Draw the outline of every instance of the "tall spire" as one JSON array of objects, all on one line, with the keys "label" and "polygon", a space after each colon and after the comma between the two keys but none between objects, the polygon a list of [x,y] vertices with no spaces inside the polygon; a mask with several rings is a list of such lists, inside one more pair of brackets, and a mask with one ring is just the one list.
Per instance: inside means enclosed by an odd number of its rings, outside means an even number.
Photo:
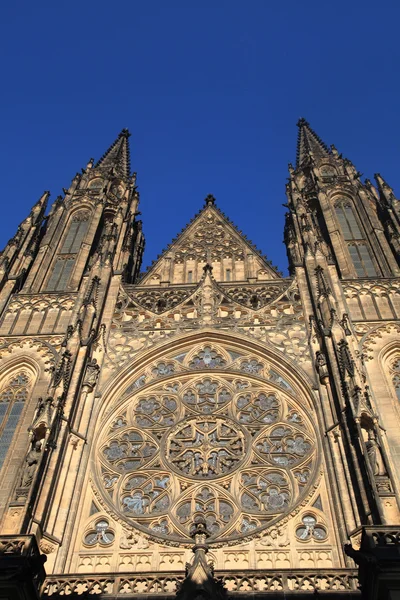
[{"label": "tall spire", "polygon": [[309,152],[312,152],[314,156],[321,157],[330,155],[328,148],[321,139],[310,126],[308,122],[303,117],[298,121],[297,126],[299,127],[297,147],[297,166],[301,166],[302,164],[309,154]]},{"label": "tall spire", "polygon": [[123,129],[117,138],[97,163],[95,167],[97,168],[114,169],[115,175],[119,175],[125,178],[129,178],[130,174],[130,154],[128,137],[130,137],[130,133],[127,129]]}]

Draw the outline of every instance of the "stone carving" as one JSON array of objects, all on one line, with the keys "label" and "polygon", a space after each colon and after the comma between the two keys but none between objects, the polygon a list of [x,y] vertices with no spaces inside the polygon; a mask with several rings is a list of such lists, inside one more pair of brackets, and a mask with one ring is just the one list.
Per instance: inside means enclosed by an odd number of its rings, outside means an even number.
[{"label": "stone carving", "polygon": [[[259,534],[264,527],[279,527],[278,521],[296,509],[315,476],[315,436],[303,405],[293,400],[289,383],[281,384],[276,370],[273,385],[258,375],[256,382],[252,373],[240,372],[240,380],[232,374],[232,364],[242,364],[244,355],[222,351],[232,362],[211,372],[204,366],[202,372],[186,369],[195,352],[173,358],[183,369],[175,372],[173,386],[157,378],[146,382],[146,392],[137,387],[119,404],[114,415],[108,412],[107,422],[99,432],[98,455],[102,466],[99,475],[99,490],[95,489],[96,497],[107,512],[111,498],[122,521],[148,532],[152,539],[161,539],[169,544],[188,543],[190,522],[194,515],[203,515],[213,544],[229,537],[230,542]],[[146,367],[149,372],[161,363],[157,361],[154,366]]]},{"label": "stone carving", "polygon": [[173,425],[177,418],[177,401],[173,397],[167,396],[150,396],[140,400],[137,405],[135,413],[135,421],[138,426],[146,428],[153,427],[163,427]]},{"label": "stone carving", "polygon": [[50,554],[54,552],[55,550],[55,546],[46,540],[41,540],[40,544],[39,545],[41,551],[45,554]]},{"label": "stone carving", "polygon": [[227,389],[219,386],[217,382],[206,378],[200,382],[196,384],[195,389],[189,389],[183,396],[183,402],[190,408],[194,408],[198,411],[205,414],[213,412],[224,405],[231,400],[231,394]]},{"label": "stone carving", "polygon": [[260,539],[259,543],[264,546],[279,547],[285,547],[289,545],[290,541],[287,528],[279,527],[273,527],[266,531]]},{"label": "stone carving", "polygon": [[327,385],[329,381],[329,374],[326,360],[325,356],[322,351],[317,351],[316,354],[315,366],[318,373],[320,382],[324,385]]},{"label": "stone carving", "polygon": [[[120,294],[114,319],[115,327],[111,328],[106,356],[106,364],[113,367],[121,366],[129,361],[141,350],[180,334],[182,331],[213,324],[219,327],[228,326],[249,337],[270,343],[279,351],[300,363],[309,360],[307,332],[296,285],[285,282],[278,300],[251,314],[240,304],[233,301],[225,292],[225,288],[215,282],[208,271],[198,290],[173,306],[175,310],[164,310],[158,317],[154,298],[150,303],[152,307],[145,313],[131,297],[130,288]],[[155,295],[167,293],[162,290],[141,289],[135,293]]]},{"label": "stone carving", "polygon": [[222,367],[226,365],[225,359],[209,346],[207,346],[197,354],[193,358],[189,365],[190,368],[198,369],[211,368],[209,369]]},{"label": "stone carving", "polygon": [[146,463],[157,451],[156,445],[141,433],[136,430],[129,430],[113,438],[103,450],[103,455],[110,464],[123,471],[130,471]]},{"label": "stone carving", "polygon": [[120,538],[120,542],[119,547],[126,550],[137,549],[146,549],[149,547],[149,543],[147,539],[143,536],[138,533],[130,531],[123,530]]},{"label": "stone carving", "polygon": [[286,475],[279,472],[263,470],[251,472],[247,471],[242,474],[241,482],[242,484],[241,504],[244,510],[254,512],[271,512],[276,513],[282,512],[288,507],[290,500],[290,486]]},{"label": "stone carving", "polygon": [[373,474],[376,476],[386,475],[387,473],[381,451],[381,449],[376,438],[376,432],[372,429],[368,429],[368,439],[366,443],[367,452],[368,458]]},{"label": "stone carving", "polygon": [[266,395],[265,393],[260,393],[255,396],[255,395],[248,393],[249,394],[239,396],[236,403],[238,410],[238,418],[239,422],[244,424],[263,423],[273,423],[278,419],[279,415],[280,404],[275,394]]},{"label": "stone carving", "polygon": [[151,514],[165,512],[169,507],[171,502],[170,498],[171,478],[167,473],[159,473],[152,475],[144,475],[139,472],[134,474],[125,481],[123,488],[123,494],[121,500],[122,509],[126,515],[138,515]]},{"label": "stone carving", "polygon": [[89,387],[89,390],[93,390],[97,382],[99,375],[100,371],[100,367],[97,363],[97,360],[94,358],[87,363],[86,371],[83,383],[83,386]]},{"label": "stone carving", "polygon": [[[259,570],[234,573],[216,572],[216,576],[220,576],[228,592],[240,593],[244,594],[266,592],[291,593],[294,589],[307,592],[315,590],[323,592],[352,592],[355,596],[358,592],[357,569],[338,569],[324,568],[323,572],[310,572],[305,576],[304,571],[291,569],[288,573],[281,573],[282,564],[275,564],[277,572],[272,575],[268,574],[260,574]],[[91,576],[91,586],[101,594],[107,596],[146,594],[150,597],[170,596],[176,593],[177,588],[184,576],[170,572],[153,574],[133,573],[131,568],[126,573],[119,572],[117,577],[110,574],[106,576],[96,575]],[[87,576],[65,575],[50,575],[47,579],[43,594],[44,598],[56,597],[60,594],[73,595],[84,597],[87,589]]]},{"label": "stone carving", "polygon": [[29,488],[31,485],[39,462],[41,457],[42,445],[42,441],[35,441],[33,444],[26,457],[24,466],[20,481],[20,487],[25,488]]},{"label": "stone carving", "polygon": [[209,478],[222,475],[233,470],[242,459],[245,452],[244,434],[228,419],[198,417],[195,419],[187,420],[171,433],[168,439],[167,450],[167,458],[176,469],[189,476]]}]

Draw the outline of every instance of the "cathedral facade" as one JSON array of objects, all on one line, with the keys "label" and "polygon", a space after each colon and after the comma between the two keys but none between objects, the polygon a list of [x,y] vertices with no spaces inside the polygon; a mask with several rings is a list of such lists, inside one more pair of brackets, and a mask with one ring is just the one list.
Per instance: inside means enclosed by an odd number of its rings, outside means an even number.
[{"label": "cathedral facade", "polygon": [[0,256],[0,598],[100,598],[233,598],[249,594],[256,598],[399,598],[400,494],[400,202],[380,174],[375,183],[361,181],[359,171],[332,146],[328,148],[303,118],[298,124],[297,166],[289,165],[285,235],[290,275],[285,278],[227,217],[210,194],[199,212],[144,274],[140,272],[144,243],[135,175],[130,172],[129,133],[125,129],[96,164],[92,159],[45,215],[49,193],[45,192]]}]

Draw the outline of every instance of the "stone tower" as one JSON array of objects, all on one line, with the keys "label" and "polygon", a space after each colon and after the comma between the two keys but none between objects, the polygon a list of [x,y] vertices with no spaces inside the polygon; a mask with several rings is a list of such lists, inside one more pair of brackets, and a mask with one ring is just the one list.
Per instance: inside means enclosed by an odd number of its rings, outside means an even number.
[{"label": "stone tower", "polygon": [[250,592],[256,598],[397,598],[400,580],[397,556],[400,540],[399,494],[400,450],[400,272],[399,268],[400,204],[380,174],[375,188],[333,146],[329,149],[302,118],[299,125],[297,167],[290,166],[285,234],[290,276],[284,278],[217,206],[210,194],[203,207],[144,274],[140,273],[144,241],[138,210],[139,196],[130,167],[128,130],[124,130],[96,165],[92,159],[45,215],[48,193],[43,194],[0,257],[0,597],[25,599],[98,596],[102,598],[234,598]]}]

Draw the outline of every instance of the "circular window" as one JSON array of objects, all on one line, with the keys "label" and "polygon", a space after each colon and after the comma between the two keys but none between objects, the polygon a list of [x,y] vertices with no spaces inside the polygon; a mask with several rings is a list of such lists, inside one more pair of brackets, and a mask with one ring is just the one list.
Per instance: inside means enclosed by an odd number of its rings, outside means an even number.
[{"label": "circular window", "polygon": [[[130,526],[171,543],[187,543],[190,539],[190,527],[196,516],[203,515],[211,535],[210,541],[235,540],[270,526],[300,505],[313,481],[317,462],[316,439],[311,422],[303,406],[277,383],[262,381],[256,369],[247,372],[243,367],[238,378],[218,370],[218,363],[213,371],[176,373],[164,363],[155,364],[150,373],[163,379],[138,388],[133,386],[112,416],[103,426],[98,443],[97,479],[105,508],[117,513]],[[303,539],[302,535],[324,536],[324,528],[304,522],[296,535]]]}]

